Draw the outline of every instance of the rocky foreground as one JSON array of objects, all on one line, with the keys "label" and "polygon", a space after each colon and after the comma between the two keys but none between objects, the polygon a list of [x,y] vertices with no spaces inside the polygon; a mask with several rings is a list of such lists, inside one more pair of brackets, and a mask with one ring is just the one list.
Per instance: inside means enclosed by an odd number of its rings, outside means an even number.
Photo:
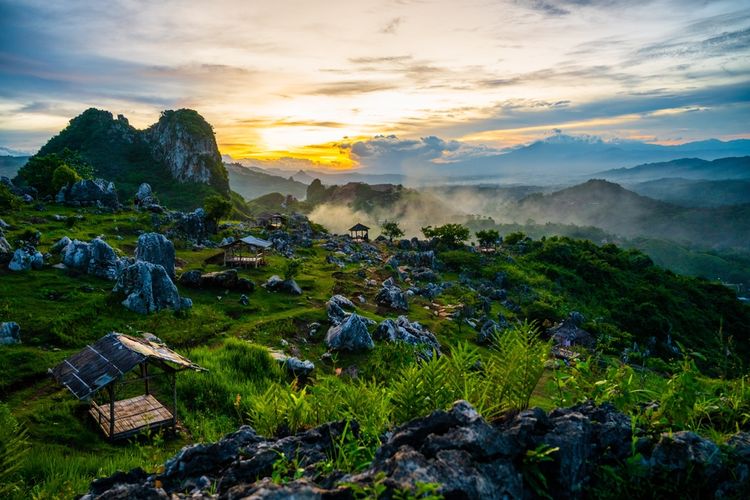
[{"label": "rocky foreground", "polygon": [[[547,413],[539,409],[525,410],[493,425],[487,422],[467,403],[459,400],[450,411],[440,411],[408,423],[387,434],[369,467],[359,474],[324,473],[324,467],[347,425],[342,422],[332,423],[292,436],[274,440],[259,436],[247,425],[216,443],[187,446],[165,464],[163,472],[152,476],[139,469],[94,481],[84,499],[239,498],[360,498],[364,496],[401,497],[427,483],[434,483],[438,493],[446,498],[535,498],[548,495],[554,498],[578,498],[602,496],[629,497],[634,492],[659,497],[665,492],[693,498],[747,498],[750,493],[750,433],[737,433],[722,447],[691,432],[677,432],[654,437],[633,436],[630,418],[607,405],[598,406],[588,403]],[[281,454],[296,461],[288,479],[273,473]],[[624,473],[624,464],[629,463],[630,476]]]}]

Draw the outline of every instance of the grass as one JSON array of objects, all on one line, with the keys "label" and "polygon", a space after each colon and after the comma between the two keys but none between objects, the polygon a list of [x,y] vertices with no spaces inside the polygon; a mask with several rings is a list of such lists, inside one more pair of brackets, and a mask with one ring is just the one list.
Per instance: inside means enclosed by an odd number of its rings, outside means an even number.
[{"label": "grass", "polygon": [[[30,452],[15,476],[24,489],[16,497],[67,498],[84,492],[91,479],[139,466],[152,470],[185,443],[216,440],[246,422],[262,434],[285,434],[333,420],[357,420],[360,430],[344,439],[331,459],[331,467],[355,471],[367,463],[383,431],[398,423],[450,405],[457,398],[467,399],[490,419],[513,407],[569,405],[588,397],[616,403],[623,411],[634,412],[647,397],[663,400],[669,412],[641,417],[655,430],[689,428],[719,436],[748,426],[747,379],[719,380],[697,374],[679,362],[658,364],[636,372],[614,361],[610,353],[602,354],[606,367],[584,362],[572,367],[542,370],[545,345],[528,336],[507,337],[495,349],[474,345],[475,330],[435,316],[427,307],[433,302],[417,296],[410,298],[409,320],[421,323],[437,335],[447,356],[427,362],[419,361],[412,347],[378,342],[372,353],[337,353],[324,361],[325,303],[334,292],[354,299],[359,313],[377,321],[397,315],[378,308],[373,300],[378,288],[365,286],[365,278],[380,281],[394,274],[392,270],[349,263],[344,270],[325,262],[327,252],[317,246],[297,252],[304,262],[297,280],[304,292],[300,297],[271,293],[258,286],[243,307],[236,292],[180,288],[180,293],[192,299],[195,305],[187,315],[164,311],[144,317],[128,311],[110,297],[112,282],[50,268],[19,274],[0,269],[0,321],[16,321],[21,325],[23,345],[0,347],[0,396],[27,434]],[[209,371],[178,375],[178,414],[185,431],[178,439],[156,435],[112,446],[104,441],[86,413],[86,406],[47,378],[47,368],[112,330],[128,333],[151,332]],[[621,341],[628,335],[611,316],[623,291],[642,286],[617,255],[585,247],[586,266],[576,270],[560,259],[569,251],[581,251],[577,245],[563,241],[519,254],[506,250],[474,271],[487,279],[499,272],[506,273],[509,297],[523,309],[519,312],[493,302],[490,315],[503,314],[512,321],[531,315],[561,317],[574,308],[593,318],[586,326],[598,334],[608,333]],[[44,210],[25,209],[2,217],[13,226],[5,235],[13,243],[29,226],[43,233],[39,248],[44,252],[62,236],[86,240],[102,234],[119,253],[132,256],[139,232],[151,229],[151,215],[132,212],[108,213],[48,205]],[[650,270],[646,276],[656,284],[646,291],[676,307],[691,308],[697,300],[709,304],[725,297],[708,286]],[[306,383],[292,379],[268,356],[268,347],[314,361],[317,369]],[[206,262],[217,249],[194,250],[179,239],[175,244],[181,269],[221,270],[220,266]],[[265,268],[240,270],[240,274],[259,285],[274,274],[283,275],[286,259],[274,254]],[[465,287],[455,286],[433,301],[442,305],[456,305],[472,294]],[[593,291],[587,281],[606,279],[614,283]],[[311,322],[324,324],[314,337],[307,333]],[[675,300],[661,292],[684,287]],[[445,272],[442,279],[459,280],[458,272]],[[221,236],[239,235],[228,229]],[[55,213],[68,218],[57,222]],[[478,360],[485,370],[474,369]]]}]

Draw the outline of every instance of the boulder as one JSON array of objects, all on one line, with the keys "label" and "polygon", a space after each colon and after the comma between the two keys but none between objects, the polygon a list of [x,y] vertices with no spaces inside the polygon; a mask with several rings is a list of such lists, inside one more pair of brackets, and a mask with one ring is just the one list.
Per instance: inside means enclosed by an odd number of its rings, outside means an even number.
[{"label": "boulder", "polygon": [[394,282],[393,278],[389,278],[382,283],[382,287],[376,296],[375,300],[378,305],[390,308],[390,309],[407,311],[408,307],[407,296]]},{"label": "boulder", "polygon": [[31,270],[33,268],[38,270],[43,267],[44,260],[42,254],[34,249],[33,247],[26,247],[22,248],[16,249],[8,265],[9,270],[17,272],[23,272]]},{"label": "boulder", "polygon": [[50,248],[50,253],[55,254],[63,254],[68,246],[72,242],[70,238],[66,236],[64,236],[54,244]]},{"label": "boulder", "polygon": [[117,208],[119,203],[114,183],[101,179],[90,180],[89,178],[64,187],[60,190],[56,196],[56,202],[74,206],[95,206],[111,208]]},{"label": "boulder", "polygon": [[174,222],[173,227],[170,231],[170,234],[181,237],[193,242],[200,242],[206,239],[209,231],[205,212],[201,207],[192,212],[174,212],[170,213],[170,219]]},{"label": "boulder", "polygon": [[652,451],[650,462],[653,474],[666,474],[677,480],[688,480],[688,474],[695,474],[706,478],[710,481],[718,476],[722,465],[722,453],[716,444],[689,431],[680,431],[672,433],[664,433]]},{"label": "boulder", "polygon": [[162,266],[142,261],[137,261],[123,270],[113,288],[113,292],[125,294],[125,298],[121,303],[127,308],[140,314],[146,314],[164,309],[180,310],[191,307],[192,303],[189,299],[181,299],[177,289],[166,271]]},{"label": "boulder", "polygon": [[555,326],[547,330],[547,334],[552,338],[555,345],[564,347],[575,346],[582,346],[588,348],[592,348],[595,344],[595,339],[591,334],[579,326],[582,316],[580,314],[580,318],[570,316]]},{"label": "boulder", "polygon": [[264,286],[268,291],[280,292],[295,295],[302,295],[302,290],[294,279],[287,280],[283,280],[277,275],[272,275],[267,281]]},{"label": "boulder", "polygon": [[384,340],[390,342],[405,342],[412,345],[424,345],[425,349],[424,354],[431,358],[433,352],[440,354],[441,345],[433,333],[426,329],[419,322],[410,322],[406,316],[399,316],[397,320],[387,319],[379,324],[373,335],[376,340]]},{"label": "boulder", "polygon": [[89,244],[88,250],[89,252],[89,259],[87,267],[87,273],[91,275],[111,280],[116,280],[120,270],[118,266],[118,257],[112,248],[100,238],[95,238]]},{"label": "boulder", "polygon": [[325,342],[329,349],[335,350],[352,351],[359,351],[373,349],[374,345],[373,341],[369,333],[365,322],[358,314],[352,313],[345,321],[338,325],[330,327],[325,338]]},{"label": "boulder", "polygon": [[159,201],[154,194],[151,187],[149,183],[142,183],[139,187],[134,197],[134,203],[137,208],[149,208],[154,205],[159,206]]},{"label": "boulder", "polygon": [[21,343],[20,331],[20,327],[17,323],[13,322],[2,322],[0,325],[0,345],[4,345],[17,344]]},{"label": "boulder", "polygon": [[89,243],[83,242],[78,240],[74,240],[67,245],[66,245],[62,260],[66,267],[78,270],[82,272],[87,272],[90,256]]},{"label": "boulder", "polygon": [[166,270],[172,280],[175,278],[175,251],[173,243],[163,235],[158,233],[144,233],[139,236],[135,252],[135,256],[136,260],[140,260],[160,265]]},{"label": "boulder", "polygon": [[332,325],[338,325],[344,321],[349,314],[344,310],[346,309],[353,311],[355,307],[351,301],[342,295],[333,295],[326,304],[327,316]]}]

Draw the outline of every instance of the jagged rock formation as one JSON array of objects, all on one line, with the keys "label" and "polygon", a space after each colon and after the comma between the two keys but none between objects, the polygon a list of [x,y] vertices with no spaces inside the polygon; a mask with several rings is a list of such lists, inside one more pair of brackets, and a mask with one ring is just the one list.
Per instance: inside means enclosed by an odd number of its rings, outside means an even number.
[{"label": "jagged rock formation", "polygon": [[139,236],[135,252],[135,259],[161,265],[166,270],[171,279],[175,279],[175,251],[173,243],[163,235],[158,233],[146,233]]},{"label": "jagged rock formation", "polygon": [[[355,498],[352,485],[373,491],[376,485],[384,498],[415,491],[419,484],[433,483],[444,498],[536,498],[545,493],[561,499],[584,498],[596,487],[611,488],[599,473],[604,466],[614,470],[633,455],[633,438],[630,418],[607,405],[598,406],[588,403],[547,413],[539,409],[522,411],[494,425],[487,422],[466,402],[460,400],[448,411],[437,411],[426,417],[411,421],[387,433],[371,464],[359,475],[321,474],[319,464],[327,460],[345,427],[344,422],[330,423],[296,435],[278,439],[262,438],[246,425],[215,444],[189,445],[166,463],[163,473],[150,475],[139,469],[95,481],[84,499],[179,498],[213,499],[213,487],[220,499],[253,498]],[[747,477],[750,464],[750,434],[741,433],[728,440],[729,448],[723,455],[715,444],[690,432],[675,432],[654,438],[640,437],[637,446],[640,458],[638,482],[644,492],[651,491],[650,486],[672,488],[675,494],[690,492],[691,497],[745,498],[750,491]],[[302,470],[300,479],[290,478],[279,485],[270,480],[274,464],[282,454],[294,458]],[[547,461],[529,462],[527,452],[553,448]],[[539,474],[546,478],[546,488],[538,479]],[[350,424],[355,435],[359,430],[355,422]]]},{"label": "jagged rock formation", "polygon": [[380,323],[374,333],[374,338],[378,340],[385,340],[391,342],[405,342],[412,345],[424,345],[425,349],[424,354],[431,358],[433,351],[440,355],[440,344],[434,334],[425,328],[419,322],[410,322],[406,316],[399,316],[397,320],[387,319]]},{"label": "jagged rock formation", "polygon": [[9,271],[24,272],[32,269],[41,269],[44,264],[44,259],[41,253],[32,247],[23,247],[15,250],[8,266]]},{"label": "jagged rock formation", "polygon": [[325,338],[325,342],[329,349],[336,350],[352,351],[355,352],[374,348],[374,343],[368,331],[366,322],[357,313],[351,313],[341,324],[331,327],[328,331]]},{"label": "jagged rock formation", "polygon": [[408,304],[406,294],[397,286],[393,278],[389,278],[382,283],[382,287],[375,298],[376,304],[392,309],[406,311],[408,310]]},{"label": "jagged rock formation", "polygon": [[125,294],[125,298],[121,303],[127,308],[140,314],[146,314],[168,308],[174,310],[187,309],[192,306],[192,300],[185,298],[181,298],[177,289],[164,268],[160,265],[142,261],[136,261],[135,263],[124,269],[117,280],[112,292]]},{"label": "jagged rock formation", "polygon": [[62,263],[67,267],[85,273],[111,280],[115,280],[123,269],[131,262],[127,259],[123,258],[118,258],[114,250],[104,241],[99,238],[96,238],[88,243],[77,240],[69,241],[64,247],[60,249],[62,253]]},{"label": "jagged rock formation", "polygon": [[211,185],[225,193],[229,192],[228,178],[219,153],[212,127],[195,110],[182,109],[175,111],[163,111],[159,121],[145,132],[151,150],[156,158],[166,164],[172,177],[181,182],[197,182]]},{"label": "jagged rock formation", "polygon": [[15,322],[2,322],[0,325],[0,345],[6,345],[17,344],[21,343],[20,326]]},{"label": "jagged rock formation", "polygon": [[114,183],[101,179],[95,179],[93,180],[85,179],[68,186],[62,187],[56,196],[56,202],[74,206],[94,206],[112,208],[117,208],[119,205],[118,197]]}]

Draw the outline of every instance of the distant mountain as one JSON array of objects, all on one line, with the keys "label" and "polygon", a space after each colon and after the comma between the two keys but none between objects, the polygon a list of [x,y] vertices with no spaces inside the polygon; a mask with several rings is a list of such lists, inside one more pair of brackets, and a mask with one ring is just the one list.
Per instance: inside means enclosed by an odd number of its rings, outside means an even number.
[{"label": "distant mountain", "polygon": [[602,180],[591,180],[585,183],[549,194],[534,194],[522,199],[511,213],[519,221],[530,219],[540,222],[546,221],[598,227],[614,234],[626,237],[642,236],[688,242],[707,248],[731,248],[750,249],[750,204],[712,208],[686,208],[645,197],[628,190],[619,185]]},{"label": "distant mountain", "polygon": [[20,156],[0,155],[0,176],[12,178],[16,175],[18,171],[28,160],[29,156]]},{"label": "distant mountain", "polygon": [[248,200],[257,198],[267,194],[276,192],[285,195],[290,194],[298,199],[303,199],[306,193],[307,185],[292,179],[291,177],[287,178],[270,174],[256,168],[247,168],[238,163],[226,163],[225,167],[228,173],[230,186],[232,190],[238,193],[244,198]]},{"label": "distant mountain", "polygon": [[134,195],[140,183],[148,182],[161,200],[171,208],[194,208],[201,205],[205,196],[214,193],[229,194],[228,179],[216,143],[212,127],[194,110],[184,109],[163,112],[158,122],[145,130],[136,130],[123,115],[115,117],[108,111],[91,108],[71,120],[68,126],[44,145],[37,154],[41,156],[51,153],[60,153],[66,148],[76,151],[93,166],[96,175],[115,182],[122,199],[126,200]]},{"label": "distant mountain", "polygon": [[740,180],[697,180],[678,178],[665,178],[626,186],[636,193],[673,204],[688,207],[715,207],[750,203],[750,179]]},{"label": "distant mountain", "polygon": [[728,157],[708,161],[698,158],[684,158],[666,162],[650,163],[628,168],[613,169],[597,173],[597,177],[620,182],[643,182],[666,178],[675,178],[703,180],[750,179],[750,155],[741,157]]},{"label": "distant mountain", "polygon": [[386,162],[360,171],[364,174],[389,172],[401,174],[407,177],[420,179],[440,177],[462,178],[475,177],[480,182],[553,184],[578,180],[591,177],[594,173],[611,168],[625,167],[650,162],[668,161],[688,157],[694,157],[709,160],[726,157],[750,155],[750,140],[737,140],[725,142],[717,140],[702,141],[673,146],[652,144],[637,141],[615,140],[607,141],[594,137],[557,135],[502,153],[485,156],[471,157],[447,163],[437,163],[427,158],[412,157],[393,164]]}]

